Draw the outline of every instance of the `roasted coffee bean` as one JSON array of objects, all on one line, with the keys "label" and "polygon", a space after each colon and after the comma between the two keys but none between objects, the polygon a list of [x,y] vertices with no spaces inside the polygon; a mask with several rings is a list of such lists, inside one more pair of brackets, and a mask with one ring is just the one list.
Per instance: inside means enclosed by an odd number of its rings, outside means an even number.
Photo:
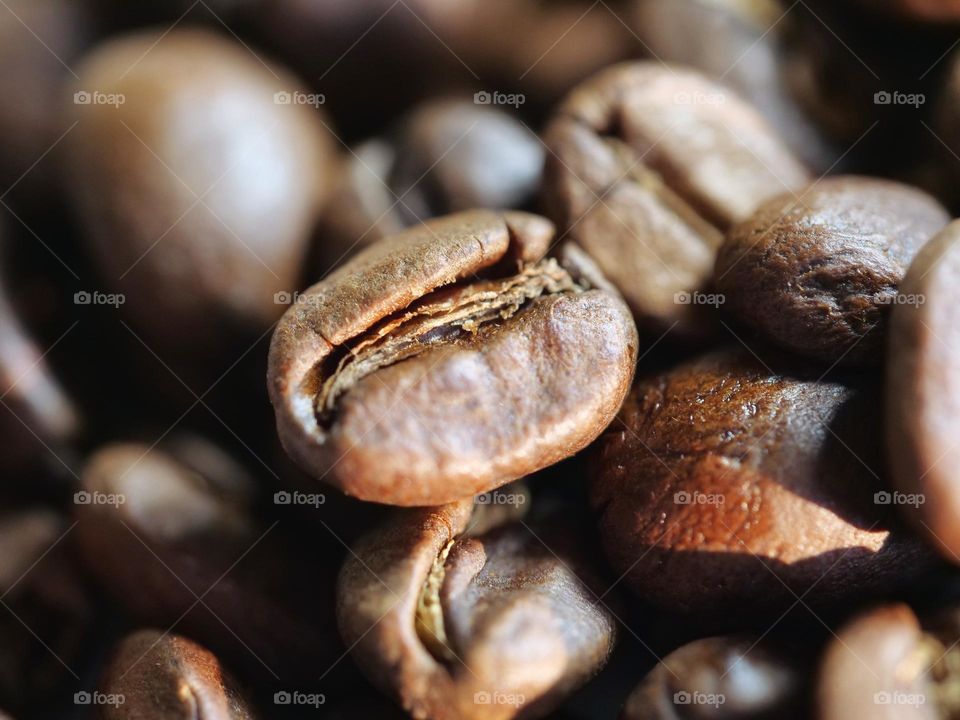
[{"label": "roasted coffee bean", "polygon": [[747,636],[722,636],[698,640],[683,646],[666,656],[643,680],[630,695],[620,716],[621,720],[668,720],[719,718],[730,720],[798,720],[805,717],[802,693],[805,689],[804,672],[798,657],[759,638]]},{"label": "roasted coffee bean", "polygon": [[605,664],[614,642],[614,618],[594,594],[595,581],[578,542],[561,515],[485,528],[473,527],[475,501],[469,498],[443,507],[402,510],[392,522],[361,540],[345,564],[338,583],[338,623],[343,637],[369,679],[393,696],[415,717],[432,720],[489,720],[543,716]]},{"label": "roasted coffee bean", "polygon": [[960,704],[957,693],[957,684],[960,671],[960,614],[955,608],[943,611],[921,621],[907,605],[894,604],[867,611],[844,627],[828,649],[820,667],[817,695],[818,717],[824,720],[838,720],[856,717],[867,717],[878,720],[936,720],[956,717]]},{"label": "roasted coffee bean", "polygon": [[827,178],[798,195],[784,195],[768,202],[749,219],[732,230],[716,258],[715,285],[725,298],[725,306],[738,318],[785,348],[825,361],[850,363],[879,360],[884,342],[889,311],[900,299],[899,286],[909,265],[920,248],[950,220],[938,202],[918,189],[888,181],[856,177]]},{"label": "roasted coffee bean", "polygon": [[550,215],[563,232],[579,243],[623,294],[640,324],[695,336],[705,333],[704,308],[690,299],[705,290],[716,252],[729,225],[748,217],[757,206],[775,194],[800,189],[810,177],[759,115],[725,88],[696,73],[652,63],[633,63],[607,69],[575,90],[561,106],[545,135],[549,147],[544,192]]},{"label": "roasted coffee bean", "polygon": [[898,503],[917,529],[938,546],[945,557],[955,562],[960,551],[960,534],[957,521],[960,516],[960,492],[956,484],[956,470],[960,465],[960,363],[960,223],[954,221],[919,252],[900,286],[899,301],[892,313],[886,379],[887,445],[894,484],[910,502]]},{"label": "roasted coffee bean", "polygon": [[333,246],[326,251],[333,261],[422,220],[474,208],[519,209],[529,204],[541,178],[544,150],[536,136],[520,122],[499,109],[451,99],[429,102],[408,115],[392,136],[371,140],[358,147],[346,166],[325,214],[326,241]]},{"label": "roasted coffee bean", "polygon": [[590,273],[570,273],[554,259],[542,259],[554,233],[550,222],[529,214],[474,211],[434,220],[368,248],[323,281],[309,289],[281,320],[270,349],[269,385],[280,437],[288,453],[307,471],[357,498],[394,505],[435,505],[490,490],[570,456],[590,443],[613,418],[629,387],[636,357],[637,333],[629,312],[619,297],[590,286]]},{"label": "roasted coffee bean", "polygon": [[196,364],[203,355],[234,348],[227,340],[263,331],[284,310],[276,294],[295,289],[321,203],[331,182],[332,142],[320,111],[300,101],[304,95],[297,81],[279,68],[265,65],[241,45],[202,30],[178,29],[164,34],[146,32],[110,40],[87,57],[77,72],[77,125],[68,138],[69,190],[104,280],[126,297],[123,306],[139,334],[162,355],[185,354]]},{"label": "roasted coffee bean", "polygon": [[88,460],[76,509],[78,543],[85,566],[120,605],[139,621],[180,628],[231,659],[238,668],[269,683],[315,680],[341,653],[334,631],[324,619],[324,607],[332,618],[332,572],[317,543],[308,548],[275,524],[266,527],[255,518],[250,507],[252,484],[248,476],[225,457],[213,460],[218,469],[210,470],[209,448],[205,468],[193,461],[197,454],[178,451],[177,458],[140,444],[118,444],[104,447]]},{"label": "roasted coffee bean", "polygon": [[822,172],[834,169],[841,153],[832,148],[791,94],[784,79],[785,59],[784,39],[792,17],[783,4],[775,0],[639,0],[634,3],[633,25],[649,52],[659,60],[688,66],[720,80],[737,92],[763,114],[797,156],[810,167]]},{"label": "roasted coffee bean", "polygon": [[78,410],[48,366],[44,351],[22,324],[8,294],[6,261],[8,254],[7,240],[0,226],[0,434],[4,439],[0,452],[0,470],[12,475],[28,472],[46,464],[62,467],[64,450],[75,438],[81,428]]},{"label": "roasted coffee bean", "polygon": [[864,379],[861,386],[821,378],[818,370],[770,356],[774,370],[745,349],[718,351],[637,384],[600,447],[591,491],[608,557],[636,594],[660,607],[714,620],[727,617],[751,620],[787,610],[800,595],[808,606],[836,606],[902,585],[931,564],[927,550],[897,527],[892,509],[883,502],[880,415],[874,385]]},{"label": "roasted coffee bean", "polygon": [[100,719],[111,720],[252,720],[257,716],[234,679],[213,653],[188,638],[152,630],[140,630],[126,637],[117,647],[102,677],[96,698]]},{"label": "roasted coffee bean", "polygon": [[880,12],[896,18],[925,22],[959,24],[960,20],[960,3],[956,0],[855,0],[861,7],[872,12]]},{"label": "roasted coffee bean", "polygon": [[72,682],[82,673],[86,654],[91,648],[94,630],[93,603],[68,551],[70,527],[63,516],[50,509],[38,507],[26,509],[5,509],[0,518],[0,686],[0,703],[5,707],[32,717],[42,717],[52,704],[63,703]]}]

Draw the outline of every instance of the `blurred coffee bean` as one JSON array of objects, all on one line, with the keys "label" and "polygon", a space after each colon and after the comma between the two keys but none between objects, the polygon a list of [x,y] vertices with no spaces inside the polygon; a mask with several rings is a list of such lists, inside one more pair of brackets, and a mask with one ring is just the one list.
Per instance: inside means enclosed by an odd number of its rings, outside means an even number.
[{"label": "blurred coffee bean", "polygon": [[94,629],[94,607],[68,551],[70,527],[65,518],[52,510],[38,507],[20,510],[5,509],[0,516],[0,669],[0,704],[27,717],[45,717],[55,704],[66,702],[73,686],[85,674],[86,654],[91,651]]},{"label": "blurred coffee bean", "polygon": [[669,720],[722,718],[726,720],[799,720],[806,717],[803,691],[807,689],[802,658],[785,649],[751,636],[723,636],[697,640],[670,653],[643,680],[629,696],[620,720]]},{"label": "blurred coffee bean", "polygon": [[960,24],[960,3],[956,0],[855,0],[865,11],[884,13],[896,18],[913,21],[940,23]]},{"label": "blurred coffee bean", "polygon": [[126,637],[116,648],[110,662],[103,673],[95,698],[100,717],[104,720],[198,720],[251,720],[258,716],[249,705],[236,681],[210,651],[187,638],[153,630],[140,630]]},{"label": "blurred coffee bean", "polygon": [[7,240],[0,226],[0,406],[0,434],[4,439],[0,452],[0,468],[7,476],[3,483],[9,485],[13,475],[30,472],[45,465],[59,469],[72,461],[65,450],[78,433],[80,422],[78,412],[50,369],[45,358],[48,349],[41,347],[22,325],[8,294]]},{"label": "blurred coffee bean", "polygon": [[614,643],[615,625],[611,613],[597,601],[595,575],[571,526],[562,514],[542,519],[508,523],[475,535],[471,527],[475,501],[469,498],[446,506],[400,511],[390,523],[361,540],[345,564],[338,583],[338,621],[343,638],[369,679],[396,699],[412,716],[432,720],[506,719],[516,717],[542,717],[604,665]]},{"label": "blurred coffee bean", "polygon": [[705,618],[712,623],[753,622],[785,612],[799,596],[810,607],[829,608],[903,585],[932,565],[932,553],[899,527],[882,486],[882,434],[876,384],[867,378],[856,381],[822,379],[820,370],[769,354],[774,371],[747,349],[732,349],[709,354],[663,374],[638,382],[599,447],[591,501],[600,514],[600,527],[608,557],[634,592],[660,608]]},{"label": "blurred coffee bean", "polygon": [[828,649],[820,667],[817,695],[818,717],[824,720],[844,720],[855,717],[867,717],[878,720],[932,720],[955,717],[958,706],[956,687],[960,630],[955,610],[922,623],[907,605],[895,604],[866,611],[845,626]]},{"label": "blurred coffee bean", "polygon": [[70,159],[69,189],[105,284],[124,295],[123,307],[135,330],[172,366],[199,366],[204,356],[235,358],[237,338],[256,338],[284,309],[277,297],[296,288],[320,205],[328,191],[332,170],[332,142],[321,114],[293,78],[239,44],[202,30],[177,29],[162,35],[153,31],[116,38],[97,48],[82,64],[74,90],[78,125],[67,141]]},{"label": "blurred coffee bean", "polygon": [[473,208],[521,209],[530,204],[541,178],[544,151],[537,137],[525,125],[499,109],[450,98],[426,103],[407,116],[391,135],[364,142],[348,160],[324,216],[325,241],[333,246],[323,249],[333,263],[354,251],[416,223],[435,217]]},{"label": "blurred coffee bean", "polygon": [[304,470],[360,500],[407,506],[435,505],[485,492],[553,464],[590,444],[615,415],[632,379],[638,342],[634,322],[620,297],[590,284],[591,272],[580,276],[544,255],[554,237],[552,223],[527,213],[476,210],[435,219],[367,248],[301,296],[279,324],[272,340],[268,380],[281,440],[287,452]]},{"label": "blurred coffee bean", "polygon": [[[140,621],[184,630],[232,660],[237,668],[270,684],[314,680],[331,665],[341,651],[332,624],[332,559],[323,554],[319,540],[311,548],[300,542],[287,526],[261,524],[251,512],[251,479],[240,471],[202,473],[189,452],[175,457],[142,444],[117,444],[104,447],[91,457],[84,472],[75,510],[79,545],[85,566],[122,607]],[[219,469],[228,471],[231,463],[223,458],[214,460]]]},{"label": "blurred coffee bean", "polygon": [[796,155],[810,167],[821,173],[833,168],[840,155],[829,144],[791,95],[784,78],[784,34],[792,15],[785,4],[774,0],[747,2],[740,0],[636,0],[632,23],[649,52],[658,60],[689,66],[721,81],[736,91],[762,113]]},{"label": "blurred coffee bean", "polygon": [[808,183],[808,174],[758,114],[726,89],[693,72],[651,63],[637,63],[609,68],[574,91],[565,101],[547,131],[548,156],[544,191],[551,218],[587,251],[627,300],[639,324],[662,332],[669,329],[686,336],[704,336],[713,325],[704,304],[691,299],[705,295],[716,251],[728,226],[747,217],[763,201],[786,190],[793,191]]},{"label": "blurred coffee bean", "polygon": [[0,9],[0,95],[5,99],[0,105],[0,198],[6,205],[16,199],[20,205],[38,202],[52,182],[57,164],[51,154],[64,135],[70,133],[73,120],[63,106],[61,93],[63,81],[74,72],[73,65],[76,57],[90,41],[92,21],[86,0],[5,0]]},{"label": "blurred coffee bean", "polygon": [[714,282],[725,299],[725,306],[738,318],[774,342],[796,352],[825,361],[853,363],[879,360],[885,342],[887,321],[891,308],[899,303],[899,286],[912,259],[923,245],[950,220],[948,214],[936,200],[916,188],[887,181],[856,177],[836,177],[823,180],[799,194],[785,194],[764,204],[753,216],[733,229],[718,254]]},{"label": "blurred coffee bean", "polygon": [[960,552],[960,491],[956,483],[956,470],[960,465],[960,449],[957,445],[960,429],[960,247],[960,223],[954,222],[927,244],[918,254],[900,286],[897,305],[893,309],[889,334],[886,394],[888,456],[895,486],[904,493],[901,508],[917,529],[939,548],[944,557],[956,563]]}]

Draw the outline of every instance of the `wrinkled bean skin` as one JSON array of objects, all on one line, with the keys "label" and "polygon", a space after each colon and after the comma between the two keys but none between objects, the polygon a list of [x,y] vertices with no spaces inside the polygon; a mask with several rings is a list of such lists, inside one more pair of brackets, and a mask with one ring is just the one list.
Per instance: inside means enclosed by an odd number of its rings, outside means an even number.
[{"label": "wrinkled bean skin", "polygon": [[631,693],[620,716],[620,720],[678,720],[702,718],[726,718],[730,720],[799,720],[805,716],[801,692],[805,689],[803,673],[797,659],[782,649],[749,636],[722,636],[701,639],[685,645],[669,654],[655,667]]},{"label": "wrinkled bean skin", "polygon": [[956,481],[956,470],[960,465],[960,450],[956,447],[960,433],[960,367],[956,361],[960,352],[960,223],[954,222],[927,244],[916,257],[901,285],[901,294],[915,302],[896,306],[892,314],[889,341],[886,393],[887,411],[887,446],[894,484],[905,493],[921,495],[923,503],[914,505],[904,504],[901,508],[919,532],[927,536],[947,560],[957,562],[960,540],[956,519],[960,510],[960,493]]},{"label": "wrinkled bean skin", "polygon": [[716,251],[728,226],[748,216],[763,201],[786,190],[798,190],[810,177],[760,115],[727,89],[694,72],[652,63],[631,63],[608,68],[574,90],[561,105],[545,133],[548,152],[543,196],[548,214],[560,229],[582,246],[625,297],[640,325],[694,336],[709,334],[702,309],[678,300],[678,295],[706,291]]},{"label": "wrinkled bean skin", "polygon": [[257,716],[248,704],[234,679],[209,650],[184,637],[151,630],[140,630],[128,636],[117,646],[100,683],[100,693],[124,698],[122,703],[103,703],[99,716],[103,720],[195,720],[254,720]]},{"label": "wrinkled bean skin", "polygon": [[819,360],[852,363],[874,361],[880,359],[890,310],[898,301],[899,286],[914,256],[924,244],[950,220],[946,212],[936,200],[918,189],[889,181],[856,177],[835,177],[822,180],[799,195],[785,195],[768,202],[749,219],[733,229],[718,254],[714,282],[726,299],[725,307],[740,320],[783,347]]},{"label": "wrinkled bean skin", "polygon": [[[187,453],[176,448],[177,456],[134,443],[107,445],[92,455],[82,475],[82,488],[93,500],[76,506],[78,548],[84,565],[104,589],[139,621],[168,627],[173,623],[230,659],[243,671],[268,683],[315,680],[318,668],[328,667],[341,651],[334,630],[318,618],[333,610],[328,559],[316,555],[319,546],[301,547],[279,527],[265,527],[253,516],[251,479],[222,453],[214,471],[193,462]],[[107,502],[111,498],[121,498],[123,502]]]},{"label": "wrinkled bean skin", "polygon": [[502,110],[469,102],[449,99],[423,103],[406,117],[393,134],[365,142],[349,158],[324,216],[325,241],[334,246],[325,250],[333,261],[426,219],[475,208],[520,209],[530,204],[542,173],[544,149],[534,133]]},{"label": "wrinkled bean skin", "polygon": [[[541,717],[604,665],[614,643],[614,619],[581,578],[593,577],[574,550],[567,525],[532,531],[518,521],[473,534],[473,499],[439,507],[403,510],[392,522],[362,539],[342,570],[338,585],[338,621],[342,636],[371,680],[398,700],[413,717],[434,720],[504,720],[518,716]],[[438,616],[425,628],[418,607],[427,595]],[[541,536],[558,554],[554,555],[537,538]]]},{"label": "wrinkled bean skin", "polygon": [[800,594],[810,607],[838,607],[860,596],[886,591],[907,582],[932,564],[930,552],[896,525],[890,506],[874,503],[882,470],[879,420],[872,383],[857,386],[822,378],[817,370],[771,357],[777,375],[745,349],[718,351],[636,384],[615,423],[601,441],[591,491],[607,555],[633,591],[658,607],[718,621],[740,618],[750,621],[784,612]]},{"label": "wrinkled bean skin", "polygon": [[75,106],[77,126],[67,139],[68,171],[67,188],[103,279],[127,297],[123,307],[148,344],[155,344],[162,355],[190,353],[195,364],[197,356],[218,351],[217,344],[263,331],[284,309],[274,296],[297,288],[301,268],[333,169],[333,143],[321,112],[306,104],[278,101],[275,94],[301,92],[300,84],[283,70],[265,66],[244,47],[203,29],[175,29],[160,39],[152,32],[121,36],[95,48],[79,65],[75,91],[124,99],[117,105],[97,101]]},{"label": "wrinkled bean skin", "polygon": [[[552,226],[541,218],[527,214],[474,211],[443,217],[374,245],[306,292],[281,320],[271,344],[268,382],[281,439],[287,452],[307,471],[359,499],[395,505],[432,505],[490,490],[572,455],[593,440],[615,415],[631,382],[637,347],[636,328],[620,297],[591,287],[587,278],[575,279],[552,260],[540,260],[554,235]],[[343,376],[339,365],[331,370],[331,361],[351,347],[349,360],[361,354],[351,348],[392,341],[404,328],[421,322],[417,309],[439,303],[430,317],[444,323],[451,303],[477,303],[485,313],[507,294],[502,285],[480,297],[485,281],[469,283],[485,270],[492,283],[539,283],[549,273],[542,292],[481,321],[442,325],[432,332],[415,336],[411,355],[394,355],[346,383],[325,416],[318,409],[322,392]]]}]

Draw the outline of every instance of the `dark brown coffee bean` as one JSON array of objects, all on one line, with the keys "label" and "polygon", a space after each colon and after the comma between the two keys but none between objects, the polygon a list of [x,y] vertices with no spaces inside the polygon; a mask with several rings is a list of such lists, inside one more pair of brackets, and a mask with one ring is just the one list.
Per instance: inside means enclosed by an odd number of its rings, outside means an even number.
[{"label": "dark brown coffee bean", "polygon": [[392,522],[361,540],[343,568],[338,585],[338,620],[342,636],[368,677],[402,704],[412,716],[432,720],[508,719],[516,716],[541,717],[603,666],[613,646],[615,625],[612,616],[591,591],[592,573],[569,527],[559,518],[527,523],[515,522],[473,533],[473,499],[435,508],[403,510]]},{"label": "dark brown coffee bean", "polygon": [[338,260],[352,252],[414,224],[433,217],[475,208],[518,209],[529,204],[541,178],[544,150],[536,136],[520,122],[499,109],[451,99],[433,101],[419,107],[404,120],[394,135],[366,142],[348,160],[324,217],[330,260]]},{"label": "dark brown coffee bean", "polygon": [[956,472],[960,464],[960,309],[960,223],[953,222],[920,251],[900,286],[901,303],[893,309],[890,329],[886,395],[888,453],[894,485],[914,502],[898,503],[917,528],[936,545],[947,559],[957,562],[960,551],[960,492],[956,484]]},{"label": "dark brown coffee bean", "polygon": [[922,623],[908,606],[897,604],[877,608],[864,613],[846,625],[828,649],[820,667],[817,696],[818,716],[824,720],[845,720],[856,716],[880,720],[932,720],[955,717],[959,707],[956,691],[960,634],[956,613],[952,612]]},{"label": "dark brown coffee bean", "polygon": [[553,259],[542,259],[554,233],[551,223],[530,214],[472,211],[435,220],[369,247],[301,297],[279,323],[270,351],[269,385],[281,438],[288,453],[307,471],[360,499],[396,505],[433,505],[487,491],[561,460],[588,445],[612,419],[630,385],[638,338],[629,312],[619,297],[589,286],[589,278],[574,277]]},{"label": "dark brown coffee bean", "polygon": [[544,192],[551,218],[592,256],[599,266],[623,294],[640,324],[694,335],[704,333],[703,308],[683,300],[704,289],[725,229],[746,217],[763,201],[786,190],[795,190],[809,182],[808,174],[780,141],[759,114],[721,86],[696,73],[653,63],[632,63],[607,69],[575,90],[561,106],[545,135],[549,148]]},{"label": "dark brown coffee bean", "polygon": [[911,261],[922,246],[950,220],[940,203],[918,189],[884,180],[855,177],[826,178],[798,195],[784,195],[768,202],[750,218],[732,230],[718,255],[714,280],[730,311],[738,318],[782,346],[817,359],[853,363],[880,359],[889,311],[898,301],[900,284]]},{"label": "dark brown coffee bean", "polygon": [[731,720],[798,720],[806,716],[803,711],[804,672],[798,658],[787,651],[755,637],[725,636],[698,640],[683,646],[666,656],[629,695],[620,720],[670,720],[720,718]]},{"label": "dark brown coffee bean", "polygon": [[84,564],[119,604],[140,621],[183,630],[231,659],[236,666],[268,683],[313,681],[335,661],[341,651],[333,627],[332,566],[316,544],[307,548],[282,527],[262,525],[251,513],[251,480],[224,457],[215,462],[222,470],[204,473],[185,453],[176,458],[141,444],[117,444],[104,447],[91,457],[82,477],[82,491],[77,495],[76,515],[79,546]]},{"label": "dark brown coffee bean", "polygon": [[857,4],[871,12],[883,13],[896,18],[925,22],[952,24],[960,23],[960,3],[956,0],[856,0]]},{"label": "dark brown coffee bean", "polygon": [[67,139],[70,165],[69,190],[104,279],[125,295],[124,308],[148,343],[157,343],[159,353],[186,352],[192,359],[216,348],[233,333],[260,333],[284,310],[275,294],[296,288],[319,207],[330,185],[332,144],[321,112],[305,103],[299,83],[282,69],[265,65],[246,48],[207,31],[178,29],[161,35],[153,32],[119,37],[97,48],[82,64],[75,89],[77,126]]},{"label": "dark brown coffee bean", "polygon": [[636,594],[663,608],[713,619],[782,613],[801,596],[808,606],[832,606],[906,582],[929,564],[929,555],[919,542],[897,529],[891,509],[882,502],[879,413],[874,385],[854,386],[823,379],[806,367],[774,360],[775,373],[746,350],[728,350],[707,355],[664,374],[638,383],[625,403],[619,420],[603,438],[591,491],[608,557]]},{"label": "dark brown coffee bean", "polygon": [[100,718],[107,720],[252,720],[258,716],[249,705],[235,680],[210,651],[187,638],[154,630],[141,630],[130,635],[120,643],[104,673],[98,689],[91,702],[95,702]]},{"label": "dark brown coffee bean", "polygon": [[633,24],[639,36],[652,55],[662,61],[688,66],[720,80],[741,95],[763,114],[797,156],[819,172],[832,171],[841,153],[834,150],[792,96],[784,79],[784,37],[791,22],[791,13],[777,0],[639,0],[633,4]]}]

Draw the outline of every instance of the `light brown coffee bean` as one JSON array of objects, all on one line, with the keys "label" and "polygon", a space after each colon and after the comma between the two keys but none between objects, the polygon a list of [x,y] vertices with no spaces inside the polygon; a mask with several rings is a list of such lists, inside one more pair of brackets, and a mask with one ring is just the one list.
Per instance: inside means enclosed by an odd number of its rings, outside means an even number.
[{"label": "light brown coffee bean", "polygon": [[118,37],[96,48],[80,65],[74,89],[77,126],[67,139],[69,160],[68,188],[104,281],[125,295],[123,308],[140,334],[163,355],[186,354],[194,364],[200,355],[221,352],[229,339],[261,332],[283,312],[276,294],[295,289],[321,204],[327,192],[333,170],[333,146],[322,112],[300,100],[305,95],[298,81],[277,66],[266,66],[245,47],[203,29],[178,29],[162,33],[150,31]]},{"label": "light brown coffee bean", "polygon": [[140,630],[126,637],[117,647],[103,674],[96,697],[98,716],[104,720],[251,720],[258,716],[248,702],[235,680],[210,651],[187,638],[154,630]]},{"label": "light brown coffee bean", "polygon": [[530,214],[475,211],[440,218],[371,246],[304,294],[279,323],[270,350],[269,385],[281,439],[288,453],[307,471],[360,499],[396,505],[432,505],[487,491],[566,458],[589,444],[613,418],[630,384],[636,356],[637,331],[621,298],[589,285],[590,272],[575,278],[554,259],[542,259],[553,236],[551,223]]},{"label": "light brown coffee bean", "polygon": [[859,387],[834,379],[821,379],[817,369],[771,356],[773,370],[745,349],[719,351],[638,383],[626,401],[619,420],[602,439],[592,486],[592,502],[600,514],[600,527],[608,557],[636,594],[661,608],[719,621],[750,620],[786,611],[800,595],[810,607],[836,606],[907,583],[931,564],[931,552],[898,526],[893,509],[883,501],[880,416],[875,385],[865,379]]},{"label": "light brown coffee bean", "polygon": [[960,298],[960,223],[954,221],[919,252],[900,286],[901,303],[894,307],[891,320],[886,379],[887,444],[894,485],[915,502],[899,504],[919,532],[927,536],[947,559],[957,563],[960,550],[960,491],[956,483],[956,470],[960,465]]},{"label": "light brown coffee bean", "polygon": [[880,359],[888,315],[900,296],[898,288],[913,257],[926,242],[950,220],[946,212],[934,198],[917,189],[890,181],[850,176],[827,178],[797,195],[784,195],[767,203],[750,218],[732,230],[717,257],[714,283],[725,299],[725,308],[769,339],[793,351],[825,361],[855,363]]},{"label": "light brown coffee bean", "polygon": [[504,720],[518,716],[542,717],[604,665],[613,646],[615,625],[611,613],[597,600],[591,587],[593,573],[571,528],[562,517],[482,528],[473,527],[475,502],[470,499],[441,507],[403,510],[392,522],[360,541],[342,571],[338,584],[338,621],[343,637],[369,679],[398,700],[412,716],[432,720]]},{"label": "light brown coffee bean", "polygon": [[703,309],[688,299],[706,289],[717,249],[728,226],[748,216],[763,201],[786,190],[797,190],[809,181],[808,173],[775,135],[762,117],[727,89],[694,72],[643,61],[609,68],[574,90],[563,103],[544,135],[549,148],[544,192],[551,219],[587,251],[624,296],[641,325],[695,336],[708,331]]}]

